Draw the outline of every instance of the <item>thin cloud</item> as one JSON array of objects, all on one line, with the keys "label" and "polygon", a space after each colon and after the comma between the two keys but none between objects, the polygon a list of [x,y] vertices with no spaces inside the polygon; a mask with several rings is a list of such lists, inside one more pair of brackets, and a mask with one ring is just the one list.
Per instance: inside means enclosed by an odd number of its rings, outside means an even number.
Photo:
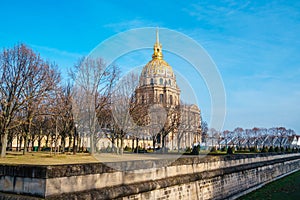
[{"label": "thin cloud", "polygon": [[161,24],[157,23],[155,23],[151,21],[140,19],[135,19],[131,20],[128,20],[120,22],[114,23],[105,24],[103,27],[106,28],[111,29],[115,32],[119,32],[124,31],[130,29],[144,27],[149,27],[162,26]]},{"label": "thin cloud", "polygon": [[73,58],[79,58],[85,55],[82,55],[84,54],[70,52],[58,49],[45,46],[35,45],[34,44],[30,44],[31,47],[38,50],[39,52],[41,51],[46,52],[50,54],[54,54],[59,56],[63,56]]}]

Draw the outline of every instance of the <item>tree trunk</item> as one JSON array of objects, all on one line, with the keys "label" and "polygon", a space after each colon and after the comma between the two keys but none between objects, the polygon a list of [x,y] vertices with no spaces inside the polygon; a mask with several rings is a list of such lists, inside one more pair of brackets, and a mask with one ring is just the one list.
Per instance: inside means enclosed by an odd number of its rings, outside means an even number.
[{"label": "tree trunk", "polygon": [[75,156],[76,152],[76,147],[75,149],[76,143],[76,133],[75,135],[76,130],[76,128],[73,136],[73,146],[72,144],[73,148],[73,153]]},{"label": "tree trunk", "polygon": [[139,138],[136,138],[136,146],[137,152],[138,154],[139,146]]},{"label": "tree trunk", "polygon": [[92,154],[96,153],[94,151],[94,133],[92,133],[90,137],[90,154],[94,155]]},{"label": "tree trunk", "polygon": [[22,147],[23,138],[21,134],[20,136],[19,149],[19,151],[21,151]]},{"label": "tree trunk", "polygon": [[70,134],[69,138],[68,151],[69,153],[72,145],[72,136]]},{"label": "tree trunk", "polygon": [[115,150],[115,139],[113,135],[111,142],[112,142],[112,153],[116,153]]},{"label": "tree trunk", "polygon": [[55,143],[54,147],[55,145],[54,153],[55,155],[58,151],[58,131],[57,124],[57,120],[56,118],[55,131]]},{"label": "tree trunk", "polygon": [[162,153],[163,153],[167,152],[165,150],[165,139],[166,137],[163,133],[162,135]]},{"label": "tree trunk", "polygon": [[1,158],[3,158],[7,155],[6,154],[7,140],[8,134],[6,131],[2,136],[1,140],[2,144],[1,151]]},{"label": "tree trunk", "polygon": [[121,137],[121,143],[120,154],[123,155],[124,147],[123,148],[124,144],[124,139],[125,138]]},{"label": "tree trunk", "polygon": [[32,146],[31,144],[32,148],[32,152],[34,149],[34,142],[35,142],[34,138],[32,138],[31,142]]},{"label": "tree trunk", "polygon": [[7,137],[9,138],[8,141],[9,145],[8,146],[10,151],[13,151],[13,138],[11,137]]},{"label": "tree trunk", "polygon": [[17,141],[16,150],[18,153],[19,141],[19,136],[17,134]]},{"label": "tree trunk", "polygon": [[46,146],[44,147],[48,147],[49,139],[49,135],[50,135],[49,133],[46,137],[46,145],[45,143]]},{"label": "tree trunk", "polygon": [[[181,141],[180,137],[178,137],[177,146],[178,150],[177,151],[179,154],[180,150],[180,141]],[[178,132],[178,134],[179,134],[179,133]]]},{"label": "tree trunk", "polygon": [[76,151],[79,152],[80,152],[80,145],[81,143],[80,138],[78,132],[77,133],[77,147]]},{"label": "tree trunk", "polygon": [[25,155],[27,151],[28,141],[28,137],[27,133],[25,133],[24,140],[24,144],[23,155]]},{"label": "tree trunk", "polygon": [[117,152],[115,153],[119,154],[119,136],[117,139],[117,143],[116,148],[117,146],[116,150]]},{"label": "tree trunk", "polygon": [[41,139],[42,141],[41,136],[39,136],[38,141],[38,146],[37,151],[40,151],[41,149]]},{"label": "tree trunk", "polygon": [[61,139],[61,145],[62,149],[61,152],[64,153],[65,153],[65,142],[66,144],[65,139],[67,138],[64,137],[62,138]]},{"label": "tree trunk", "polygon": [[134,152],[134,143],[135,139],[133,137],[132,142],[132,152]]}]

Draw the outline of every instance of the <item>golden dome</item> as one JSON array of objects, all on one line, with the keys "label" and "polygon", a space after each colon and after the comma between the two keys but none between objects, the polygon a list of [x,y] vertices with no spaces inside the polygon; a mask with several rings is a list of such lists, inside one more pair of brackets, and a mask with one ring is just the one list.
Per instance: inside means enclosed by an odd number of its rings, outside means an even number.
[{"label": "golden dome", "polygon": [[172,68],[167,62],[163,60],[162,47],[162,46],[159,42],[159,38],[158,31],[157,29],[156,36],[156,42],[154,45],[154,49],[153,47],[154,52],[152,56],[152,60],[147,63],[143,69],[140,78],[140,86],[147,85],[162,85],[171,87],[175,88],[177,87],[176,83],[176,79]]},{"label": "golden dome", "polygon": [[172,68],[167,62],[161,59],[152,59],[152,60],[148,62],[145,66],[142,71],[142,76],[152,76],[159,75],[164,76],[173,77],[174,75]]}]

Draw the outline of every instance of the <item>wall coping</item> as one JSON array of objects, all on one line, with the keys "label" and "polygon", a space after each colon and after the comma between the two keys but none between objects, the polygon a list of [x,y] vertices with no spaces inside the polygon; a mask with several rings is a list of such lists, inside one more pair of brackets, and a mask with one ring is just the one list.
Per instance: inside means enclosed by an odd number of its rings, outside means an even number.
[{"label": "wall coping", "polygon": [[[5,164],[0,164],[0,176],[10,176],[19,177],[36,178],[43,179],[64,177],[84,175],[93,174],[110,173],[120,171],[132,171],[136,170],[145,169],[159,168],[169,166],[192,165],[203,163],[209,163],[225,161],[232,161],[248,159],[257,158],[265,158],[265,160],[271,160],[281,158],[286,158],[295,159],[300,158],[300,153],[296,154],[239,154],[220,156],[208,156],[204,157],[196,156],[185,156],[181,157],[176,160],[148,160],[128,161],[124,161],[112,163],[94,163],[72,164],[48,165],[27,165]],[[109,167],[113,165],[113,168]]]}]

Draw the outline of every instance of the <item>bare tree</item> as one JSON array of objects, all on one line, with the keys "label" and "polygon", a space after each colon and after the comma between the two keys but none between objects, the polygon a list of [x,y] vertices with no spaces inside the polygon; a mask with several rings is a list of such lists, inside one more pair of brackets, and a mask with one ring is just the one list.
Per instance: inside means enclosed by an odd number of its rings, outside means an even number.
[{"label": "bare tree", "polygon": [[276,130],[280,144],[280,147],[282,147],[283,143],[285,137],[287,137],[287,131],[285,127],[276,127]]},{"label": "bare tree", "polygon": [[[1,157],[5,157],[6,153],[7,139],[9,130],[18,125],[23,124],[25,129],[24,142],[24,154],[26,151],[27,137],[31,130],[33,118],[35,115],[36,106],[40,103],[47,93],[48,91],[52,90],[52,86],[60,80],[58,74],[49,64],[45,62],[29,48],[22,44],[20,44],[11,49],[4,49],[0,56],[0,71],[1,75],[0,86],[0,98],[1,96],[0,109],[1,114],[0,121],[0,130],[2,147],[1,150]],[[25,118],[18,123],[12,123],[17,114],[21,109]]]},{"label": "bare tree", "polygon": [[238,140],[238,147],[241,147],[241,139],[243,138],[244,130],[243,128],[239,127],[238,127],[234,129],[234,133],[236,136]]},{"label": "bare tree", "polygon": [[147,117],[148,121],[147,125],[148,129],[148,134],[151,136],[153,144],[153,146],[154,150],[158,139],[161,139],[157,137],[160,135],[159,134],[163,128],[166,120],[167,119],[167,115],[166,111],[161,104],[153,104],[148,110],[148,115]]},{"label": "bare tree", "polygon": [[108,66],[104,63],[103,59],[99,58],[82,58],[75,67],[75,71],[71,71],[70,75],[74,81],[73,96],[73,110],[75,123],[77,123],[79,128],[86,131],[90,137],[90,153],[93,154],[95,153],[95,136],[99,129],[99,124],[97,116],[97,110],[99,113],[99,97],[107,95],[110,91],[115,80],[117,76],[117,71],[115,65]]},{"label": "bare tree", "polygon": [[[177,136],[177,144],[178,152],[180,151],[179,150],[182,146],[187,147],[191,146],[193,142],[202,142],[198,140],[197,141],[198,130],[199,132],[199,127],[201,127],[200,115],[197,114],[191,110],[193,107],[192,105],[188,105],[182,102],[181,101],[180,108],[180,114],[179,125],[176,136]],[[185,142],[184,146],[181,142]]]},{"label": "bare tree", "polygon": [[134,129],[135,125],[136,125],[132,116],[130,113],[133,105],[135,104],[135,101],[133,100],[134,96],[134,92],[138,84],[138,74],[134,73],[135,72],[130,72],[130,73],[124,76],[113,90],[112,102],[112,111],[115,129],[113,130],[116,132],[121,143],[117,148],[117,152],[121,154],[123,154],[124,139],[125,135]]},{"label": "bare tree", "polygon": [[225,146],[226,150],[228,146],[228,141],[231,139],[229,133],[230,135],[230,131],[229,130],[225,130],[222,132],[222,136],[225,142]]},{"label": "bare tree", "polygon": [[[72,97],[73,99],[72,93],[72,89],[70,84],[67,84],[59,89],[56,101],[57,102],[55,110],[56,124],[58,131],[58,133],[61,139],[61,143],[62,151],[63,153],[65,151],[66,139],[68,137],[70,138],[73,134],[75,126],[74,127],[74,122],[72,110]],[[56,145],[54,146],[57,146],[57,142]],[[74,136],[73,139],[75,139]]]},{"label": "bare tree", "polygon": [[169,134],[170,133],[178,130],[179,125],[180,121],[180,105],[176,105],[178,106],[164,108],[166,109],[167,116],[163,127],[159,133],[160,137],[161,135],[162,145],[162,152],[165,153],[166,151],[166,147],[165,147],[167,140],[166,142],[166,138]]}]

